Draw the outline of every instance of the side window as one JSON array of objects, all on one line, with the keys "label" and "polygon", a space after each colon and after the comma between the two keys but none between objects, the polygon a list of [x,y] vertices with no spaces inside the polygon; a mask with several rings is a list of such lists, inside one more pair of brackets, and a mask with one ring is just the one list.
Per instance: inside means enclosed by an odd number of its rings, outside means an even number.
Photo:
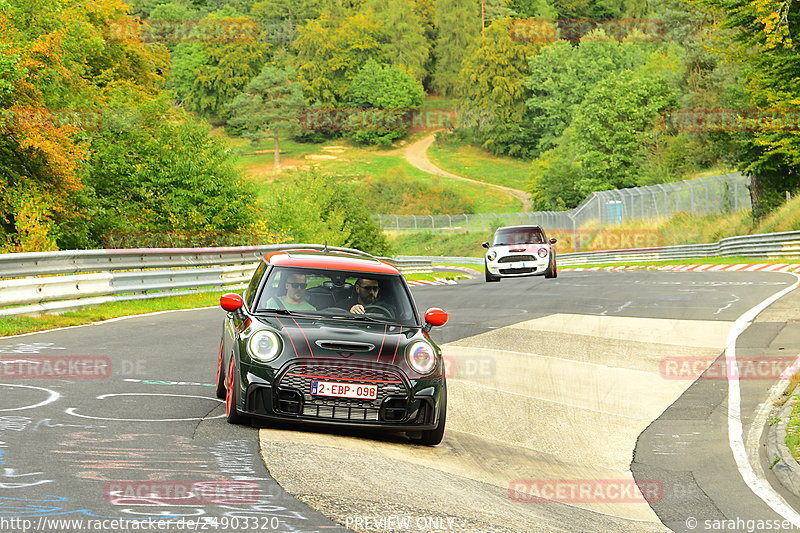
[{"label": "side window", "polygon": [[253,305],[254,299],[261,281],[267,268],[266,263],[262,262],[257,268],[247,287],[245,295],[245,299],[248,309],[253,309]]}]

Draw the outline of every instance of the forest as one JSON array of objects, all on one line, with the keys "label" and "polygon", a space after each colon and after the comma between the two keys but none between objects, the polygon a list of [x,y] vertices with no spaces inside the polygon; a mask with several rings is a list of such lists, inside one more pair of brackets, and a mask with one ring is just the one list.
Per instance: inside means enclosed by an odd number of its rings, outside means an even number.
[{"label": "forest", "polygon": [[443,106],[448,121],[439,141],[471,145],[530,164],[528,187],[536,210],[572,208],[593,191],[677,181],[702,171],[733,167],[752,176],[753,219],[757,220],[776,208],[800,183],[796,170],[800,151],[795,113],[800,102],[800,66],[797,53],[798,3],[789,0],[410,0],[401,3],[372,0],[25,0],[0,0],[0,245],[5,252],[103,247],[111,236],[166,234],[217,236],[216,244],[294,241],[325,235],[332,243],[385,254],[389,248],[363,200],[365,185],[346,176],[301,172],[266,202],[257,202],[255,191],[234,166],[229,147],[211,132],[213,127],[253,141],[274,141],[276,160],[284,138],[303,143],[342,139],[365,146],[392,146],[416,129],[440,127],[425,123],[431,101]]}]

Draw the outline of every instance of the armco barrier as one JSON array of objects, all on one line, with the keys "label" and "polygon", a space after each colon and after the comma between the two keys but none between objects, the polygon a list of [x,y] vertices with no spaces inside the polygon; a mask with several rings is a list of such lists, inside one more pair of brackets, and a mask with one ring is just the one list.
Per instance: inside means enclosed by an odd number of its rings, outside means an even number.
[{"label": "armco barrier", "polygon": [[[558,264],[562,266],[606,263],[621,263],[651,261],[664,261],[688,259],[698,259],[715,256],[730,257],[737,256],[766,259],[783,259],[800,256],[800,231],[730,237],[723,239],[716,243],[619,250],[609,250],[558,254]],[[411,260],[429,260],[444,263],[457,263],[482,265],[484,261],[483,257],[445,257],[423,256],[399,256],[398,259]]]},{"label": "armco barrier", "polygon": [[[269,252],[295,248],[322,250],[320,245],[295,244],[252,247],[155,249],[85,250],[0,255],[0,315],[32,314],[46,312],[60,312],[98,303],[179,295],[211,289],[236,289],[244,287],[257,265],[258,258]],[[383,258],[404,272],[430,272],[431,262],[419,259],[405,260]],[[361,252],[351,249],[330,247],[331,250]]]}]

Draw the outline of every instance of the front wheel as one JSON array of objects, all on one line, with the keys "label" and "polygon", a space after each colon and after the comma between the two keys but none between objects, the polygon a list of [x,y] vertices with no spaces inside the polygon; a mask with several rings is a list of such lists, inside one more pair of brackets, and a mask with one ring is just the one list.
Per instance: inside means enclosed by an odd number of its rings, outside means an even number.
[{"label": "front wheel", "polygon": [[555,255],[553,254],[551,257],[548,267],[545,273],[545,278],[557,278],[558,273],[557,271],[557,267]]},{"label": "front wheel", "polygon": [[499,282],[501,278],[498,276],[491,275],[489,271],[488,266],[485,261],[485,281],[488,282]]},{"label": "front wheel", "polygon": [[446,424],[447,402],[447,390],[445,385],[442,392],[442,397],[440,401],[440,413],[438,425],[435,429],[422,431],[420,437],[413,439],[415,443],[428,446],[435,446],[441,443],[443,439]]},{"label": "front wheel", "polygon": [[234,358],[232,354],[225,381],[226,394],[225,399],[225,410],[227,422],[233,424],[244,424],[248,422],[248,419],[239,413],[237,408],[238,400],[238,381]]},{"label": "front wheel", "polygon": [[220,345],[215,384],[215,394],[218,399],[226,399],[225,373],[224,368],[223,369],[224,362],[223,351],[222,353],[223,344],[221,340]]}]

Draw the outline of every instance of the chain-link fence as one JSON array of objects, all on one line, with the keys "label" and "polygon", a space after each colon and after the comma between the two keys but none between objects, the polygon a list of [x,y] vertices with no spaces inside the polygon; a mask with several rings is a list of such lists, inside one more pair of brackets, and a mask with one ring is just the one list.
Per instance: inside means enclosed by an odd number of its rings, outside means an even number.
[{"label": "chain-link fence", "polygon": [[664,218],[679,212],[686,212],[694,214],[715,214],[737,212],[750,209],[749,177],[736,173],[643,187],[594,192],[575,208],[567,211],[545,211],[522,213],[433,215],[375,215],[380,227],[385,230],[458,229],[472,231],[489,230],[494,227],[521,224],[538,224],[545,228],[576,229],[589,227],[599,229],[634,220]]}]

